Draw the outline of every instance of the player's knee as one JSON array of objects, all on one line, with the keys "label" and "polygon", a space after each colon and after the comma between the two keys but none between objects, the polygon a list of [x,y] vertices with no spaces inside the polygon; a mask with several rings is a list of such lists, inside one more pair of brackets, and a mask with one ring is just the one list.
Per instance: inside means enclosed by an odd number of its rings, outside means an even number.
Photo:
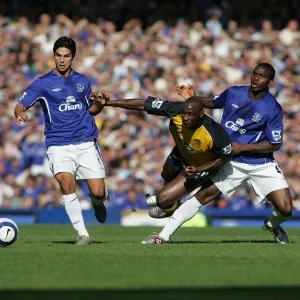
[{"label": "player's knee", "polygon": [[285,217],[291,217],[292,215],[293,210],[292,203],[288,203],[284,204],[281,208],[281,209],[280,213]]},{"label": "player's knee", "polygon": [[96,188],[95,188],[91,190],[90,189],[91,196],[94,196],[92,197],[100,199],[104,199],[106,198],[106,194],[105,189],[104,187],[98,187]]},{"label": "player's knee", "polygon": [[287,218],[292,216],[292,209],[293,211],[292,203],[291,201],[287,201],[285,202],[281,202],[279,205],[278,202],[275,206],[275,207],[282,216],[287,217]]},{"label": "player's knee", "polygon": [[157,206],[161,208],[163,208],[169,204],[171,203],[171,199],[169,193],[162,192],[157,195]]}]

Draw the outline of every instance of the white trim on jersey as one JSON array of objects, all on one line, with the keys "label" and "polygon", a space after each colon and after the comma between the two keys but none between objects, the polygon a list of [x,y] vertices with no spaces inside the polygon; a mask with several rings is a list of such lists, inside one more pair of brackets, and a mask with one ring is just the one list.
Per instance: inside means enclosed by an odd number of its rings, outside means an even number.
[{"label": "white trim on jersey", "polygon": [[41,100],[42,98],[45,102],[47,109],[49,117],[50,123],[52,123],[52,120],[49,107],[48,103],[45,97],[40,97]]},{"label": "white trim on jersey", "polygon": [[262,131],[260,131],[256,139],[255,140],[256,143],[260,137],[262,133]]},{"label": "white trim on jersey", "polygon": [[29,106],[30,107],[34,105],[35,103],[36,102],[40,99],[44,100],[44,101],[46,105],[49,117],[50,123],[52,123],[52,121],[49,107],[48,103],[45,97],[39,97],[33,101]]},{"label": "white trim on jersey", "polygon": [[85,94],[85,99],[87,103],[88,108],[89,106],[89,100]]},{"label": "white trim on jersey", "polygon": [[[28,108],[34,105],[36,101],[40,99],[40,97],[36,98],[28,107]],[[22,101],[19,102],[22,103]]]}]

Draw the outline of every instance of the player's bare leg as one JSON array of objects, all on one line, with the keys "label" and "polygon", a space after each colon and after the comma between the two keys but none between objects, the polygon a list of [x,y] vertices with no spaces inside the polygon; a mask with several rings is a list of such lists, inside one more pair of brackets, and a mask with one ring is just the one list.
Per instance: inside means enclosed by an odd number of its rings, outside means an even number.
[{"label": "player's bare leg", "polygon": [[[178,208],[180,204],[179,200],[180,201],[181,197],[174,202],[170,204],[167,204],[162,210],[161,208],[156,205],[158,205],[157,200],[158,195],[148,195],[146,199],[146,204],[151,207],[153,207],[149,210],[149,214],[151,217],[158,218],[164,218],[169,216],[172,215],[176,208]],[[169,159],[168,157],[166,161],[165,161],[161,175],[164,180],[164,186],[168,185],[171,182],[177,177],[180,171],[180,167],[176,172],[169,164]]]},{"label": "player's bare leg", "polygon": [[107,215],[106,208],[104,202],[107,199],[108,195],[107,188],[106,190],[104,178],[95,178],[93,179],[87,179],[86,181],[89,187],[91,200],[95,211],[95,216],[97,220],[101,223],[105,223]]},{"label": "player's bare leg", "polygon": [[164,208],[169,205],[177,201],[177,200],[182,198],[182,197],[196,188],[196,184],[192,187],[188,187],[186,183],[187,182],[187,178],[183,176],[179,175],[173,180],[167,184],[161,189],[157,195],[157,206],[161,208]]}]

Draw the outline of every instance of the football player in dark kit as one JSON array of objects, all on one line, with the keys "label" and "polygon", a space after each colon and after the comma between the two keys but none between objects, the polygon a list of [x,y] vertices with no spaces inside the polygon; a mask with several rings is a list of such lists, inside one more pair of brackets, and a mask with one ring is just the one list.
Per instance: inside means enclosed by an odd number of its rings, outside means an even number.
[{"label": "football player in dark kit", "polygon": [[104,91],[100,94],[91,94],[91,101],[99,101],[105,106],[109,106],[144,111],[151,115],[164,116],[170,118],[170,124],[169,128],[176,145],[167,159],[163,167],[162,176],[165,182],[164,187],[155,195],[150,196],[146,199],[146,203],[150,206],[156,206],[160,209],[163,209],[163,213],[173,212],[178,204],[177,200],[191,192],[194,192],[187,196],[192,200],[197,201],[193,195],[205,184],[208,174],[216,170],[231,158],[232,146],[229,136],[224,128],[204,113],[202,103],[195,97],[191,97],[184,102],[174,102],[155,98],[150,96],[146,99],[134,99],[110,100],[108,95]]}]

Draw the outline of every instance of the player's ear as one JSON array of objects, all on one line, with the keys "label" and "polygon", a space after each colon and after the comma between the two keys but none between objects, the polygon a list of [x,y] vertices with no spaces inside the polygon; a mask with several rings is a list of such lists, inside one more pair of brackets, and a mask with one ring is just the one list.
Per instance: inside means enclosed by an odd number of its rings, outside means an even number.
[{"label": "player's ear", "polygon": [[268,84],[268,88],[269,87],[273,86],[274,82],[274,80],[270,80]]},{"label": "player's ear", "polygon": [[203,109],[200,113],[200,117],[201,119],[204,115],[204,111]]}]

